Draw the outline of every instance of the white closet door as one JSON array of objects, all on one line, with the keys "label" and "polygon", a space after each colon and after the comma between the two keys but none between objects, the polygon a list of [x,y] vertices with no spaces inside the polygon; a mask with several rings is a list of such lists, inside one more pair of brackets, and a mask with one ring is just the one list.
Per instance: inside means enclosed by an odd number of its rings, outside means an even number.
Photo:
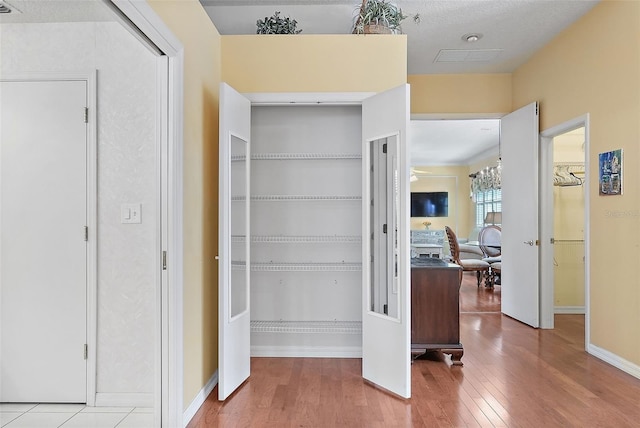
[{"label": "white closet door", "polygon": [[250,101],[223,82],[220,88],[219,189],[219,374],[218,396],[219,400],[224,400],[231,394],[250,376],[250,295],[249,291],[250,277],[250,230],[249,226],[250,214],[250,148],[251,106]]},{"label": "white closet door", "polygon": [[502,180],[502,207],[503,211],[502,222],[502,299],[501,304],[503,313],[533,327],[539,327],[539,254],[538,231],[538,188],[539,128],[537,104],[535,102],[501,118],[501,150],[503,163]]},{"label": "white closet door", "polygon": [[363,124],[363,331],[363,353],[362,370],[364,378],[397,395],[408,399],[411,395],[410,350],[410,269],[409,236],[409,165],[407,141],[407,133],[409,117],[409,85],[404,85],[365,99],[362,106]]},{"label": "white closet door", "polygon": [[83,235],[87,219],[86,184],[87,125],[84,120],[87,92],[86,81],[3,81],[0,85],[0,307],[0,402],[86,402],[86,361],[84,357],[86,330],[87,244]]}]

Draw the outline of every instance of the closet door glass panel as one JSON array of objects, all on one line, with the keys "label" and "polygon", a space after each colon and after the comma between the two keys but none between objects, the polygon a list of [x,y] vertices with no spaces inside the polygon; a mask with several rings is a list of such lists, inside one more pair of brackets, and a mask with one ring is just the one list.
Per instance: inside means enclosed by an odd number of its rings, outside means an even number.
[{"label": "closet door glass panel", "polygon": [[249,266],[247,266],[247,257],[250,239],[247,235],[248,218],[247,218],[249,198],[247,188],[249,181],[247,154],[247,142],[231,134],[231,179],[230,184],[232,199],[230,222],[231,236],[231,255],[232,265],[231,282],[229,299],[230,315],[232,319],[246,311],[248,307]]},{"label": "closet door glass panel", "polygon": [[369,146],[371,163],[370,167],[371,199],[370,209],[371,235],[371,275],[369,299],[369,306],[370,311],[397,319],[399,315],[398,272],[398,209],[399,199],[397,153],[397,136],[393,136],[371,141]]}]

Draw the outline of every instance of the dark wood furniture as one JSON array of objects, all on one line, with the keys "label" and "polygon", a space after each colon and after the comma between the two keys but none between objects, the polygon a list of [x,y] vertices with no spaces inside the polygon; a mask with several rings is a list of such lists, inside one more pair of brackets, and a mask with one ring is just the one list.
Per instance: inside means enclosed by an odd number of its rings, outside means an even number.
[{"label": "dark wood furniture", "polygon": [[440,351],[451,355],[453,365],[462,365],[463,347],[460,340],[459,305],[459,292],[462,276],[462,269],[459,265],[445,262],[444,260],[432,258],[413,258],[411,266],[411,353],[416,357],[428,352]]}]

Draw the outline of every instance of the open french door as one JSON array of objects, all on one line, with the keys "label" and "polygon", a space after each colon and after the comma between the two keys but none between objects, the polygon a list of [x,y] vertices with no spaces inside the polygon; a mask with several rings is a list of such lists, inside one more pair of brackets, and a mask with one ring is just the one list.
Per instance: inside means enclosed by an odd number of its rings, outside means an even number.
[{"label": "open french door", "polygon": [[407,142],[407,134],[409,115],[409,85],[404,85],[363,100],[362,107],[363,139],[363,258],[362,373],[364,378],[393,393],[405,398],[411,397],[410,350],[410,286],[409,231],[409,168]]},{"label": "open french door", "polygon": [[219,188],[219,371],[218,400],[224,400],[250,376],[250,303],[249,298],[250,266],[250,153],[251,105],[250,101],[226,84],[222,83],[220,89]]},{"label": "open french door", "polygon": [[501,118],[502,187],[503,230],[502,237],[502,297],[501,304],[503,313],[533,327],[539,327],[539,267],[538,208],[539,123],[537,102],[535,102]]}]

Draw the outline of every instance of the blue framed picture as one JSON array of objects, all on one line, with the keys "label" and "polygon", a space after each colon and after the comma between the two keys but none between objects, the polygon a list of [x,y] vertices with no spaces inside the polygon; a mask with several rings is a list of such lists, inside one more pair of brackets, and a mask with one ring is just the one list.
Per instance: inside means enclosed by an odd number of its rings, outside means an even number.
[{"label": "blue framed picture", "polygon": [[606,152],[599,154],[599,195],[621,195],[623,188],[623,153],[622,149]]}]

